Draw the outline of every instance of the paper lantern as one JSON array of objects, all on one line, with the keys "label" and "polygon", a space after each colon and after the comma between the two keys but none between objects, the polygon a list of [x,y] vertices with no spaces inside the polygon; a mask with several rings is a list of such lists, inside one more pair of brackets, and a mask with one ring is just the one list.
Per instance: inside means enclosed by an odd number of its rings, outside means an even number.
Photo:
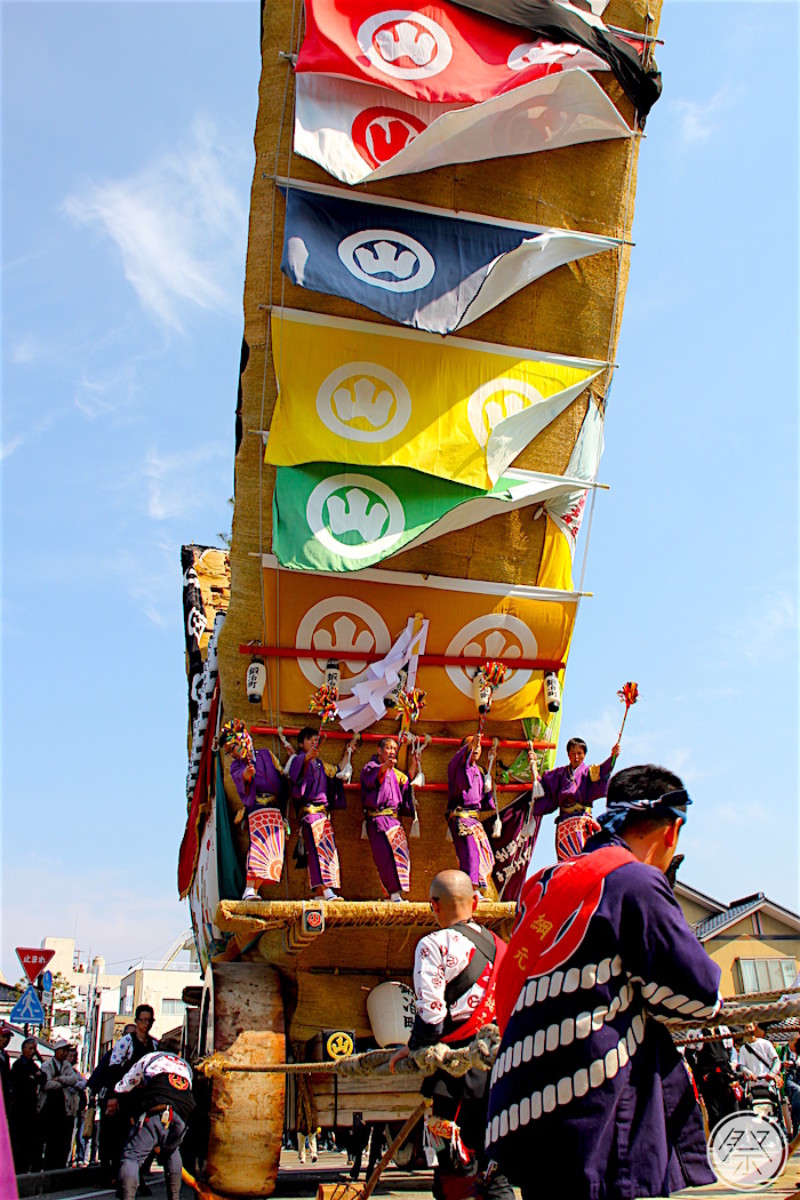
[{"label": "paper lantern", "polygon": [[414,994],[411,988],[405,984],[395,981],[386,981],[371,990],[367,998],[367,1011],[374,1038],[381,1048],[389,1046],[408,1044],[416,1012]]},{"label": "paper lantern", "polygon": [[246,688],[249,702],[256,705],[261,703],[266,683],[266,668],[262,660],[254,658],[248,668],[246,678]]}]

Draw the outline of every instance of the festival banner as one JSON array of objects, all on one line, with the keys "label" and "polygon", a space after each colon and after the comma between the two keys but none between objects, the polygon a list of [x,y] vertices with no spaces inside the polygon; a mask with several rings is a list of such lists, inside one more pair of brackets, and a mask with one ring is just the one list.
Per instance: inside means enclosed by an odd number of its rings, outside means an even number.
[{"label": "festival banner", "polygon": [[306,466],[278,468],[273,496],[273,550],[280,564],[291,569],[338,572],[357,571],[427,541],[509,511],[555,498],[575,495],[582,480],[509,469],[488,493],[404,468],[360,468],[353,472],[336,463],[313,463]]},{"label": "festival banner", "polygon": [[[519,795],[499,812],[502,830],[499,838],[491,838],[495,861],[492,873],[492,879],[498,894],[498,901],[515,902],[518,898],[524,882],[538,833],[541,817],[532,817],[532,797],[529,791]],[[483,823],[488,836],[495,818],[491,817]]]},{"label": "festival banner", "polygon": [[327,0],[305,0],[306,33],[296,64],[296,74],[313,73],[343,77],[388,88],[412,98],[433,103],[477,103],[520,87],[532,80],[564,69],[609,70],[603,56],[561,37],[556,41],[523,35],[518,28],[466,10],[444,0],[400,9],[376,10],[375,0],[348,0],[347,6],[334,4]]},{"label": "festival banner", "polygon": [[[266,641],[270,646],[311,651],[308,656],[266,658],[272,696],[279,695],[282,712],[305,713],[311,696],[324,683],[326,663],[342,652],[386,655],[413,616],[428,621],[425,654],[506,661],[525,660],[526,666],[510,670],[493,695],[492,714],[499,720],[515,720],[529,715],[547,719],[542,697],[542,668],[527,663],[557,664],[566,660],[579,598],[578,593],[371,569],[334,578],[323,574],[281,571],[278,585],[278,561],[271,555],[264,555],[263,566]],[[425,720],[434,722],[478,719],[472,688],[476,664],[427,665],[420,661],[416,685],[426,692]],[[367,660],[342,659],[339,695],[350,696],[356,683],[369,682]]]},{"label": "festival banner", "polygon": [[471,162],[556,149],[581,143],[631,136],[631,130],[598,83],[586,72],[576,69],[548,75],[478,104],[433,104],[352,80],[304,72],[296,76],[294,152],[317,163],[327,172],[345,183],[355,184],[428,170],[452,163]]},{"label": "festival banner", "polygon": [[[598,405],[593,400],[589,406],[564,475],[587,481],[595,480],[604,445],[604,417]],[[573,491],[566,491],[548,498],[545,502],[545,511],[566,540],[571,559],[573,558],[587,498],[587,488],[579,488]]]},{"label": "festival banner", "polygon": [[367,196],[350,197],[328,188],[292,185],[281,190],[286,196],[282,271],[298,286],[351,300],[405,325],[444,335],[467,325],[528,284],[565,263],[618,247],[616,240],[578,232],[524,225],[463,213],[456,217],[441,209],[426,208],[395,200],[379,201]]},{"label": "festival banner", "polygon": [[661,76],[656,65],[646,68],[643,63],[644,38],[636,35],[620,36],[608,30],[600,18],[606,5],[593,0],[590,6],[573,4],[565,0],[452,0],[457,7],[479,13],[517,26],[527,31],[528,36],[541,37],[559,43],[566,40],[591,50],[606,62],[622,88],[635,105],[640,118],[644,118],[661,94]]},{"label": "festival banner", "polygon": [[287,309],[272,310],[272,346],[278,393],[266,450],[266,461],[277,466],[293,466],[311,462],[335,462],[350,466],[405,466],[487,492],[524,448],[600,374],[604,363],[463,339],[442,340],[431,334]]}]

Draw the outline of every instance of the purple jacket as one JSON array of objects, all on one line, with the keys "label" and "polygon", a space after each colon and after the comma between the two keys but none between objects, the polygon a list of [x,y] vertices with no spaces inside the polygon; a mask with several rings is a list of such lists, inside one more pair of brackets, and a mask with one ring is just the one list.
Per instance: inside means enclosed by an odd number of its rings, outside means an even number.
[{"label": "purple jacket", "polygon": [[569,765],[561,766],[545,772],[540,776],[545,795],[534,802],[534,815],[541,815],[551,813],[557,809],[561,810],[561,816],[578,815],[563,811],[576,806],[590,808],[595,801],[604,798],[607,794],[609,778],[612,772],[615,760],[610,757],[600,765],[600,776],[598,782],[592,782],[590,775],[590,766],[585,762],[578,765],[573,776]]},{"label": "purple jacket", "polygon": [[282,808],[285,801],[286,785],[278,760],[268,749],[260,749],[256,752],[255,773],[254,777],[249,783],[244,780],[245,763],[235,758],[231,759],[230,766],[231,776],[243,805],[248,812],[260,806],[258,797],[272,796],[276,806]]},{"label": "purple jacket", "polygon": [[483,809],[495,811],[496,807],[491,790],[484,791],[485,781],[485,774],[478,765],[469,763],[472,747],[470,743],[460,749],[448,763],[448,809],[459,808],[472,809],[477,813]]},{"label": "purple jacket", "polygon": [[396,769],[388,769],[382,781],[378,783],[378,776],[382,765],[375,756],[363,768],[360,776],[362,804],[366,812],[384,808],[391,808],[397,816],[414,816],[413,794],[410,782],[404,774]]},{"label": "purple jacket", "polygon": [[335,768],[323,762],[321,758],[311,759],[306,763],[304,753],[297,753],[288,764],[288,776],[291,789],[291,796],[297,810],[307,804],[325,805],[332,809],[342,809],[347,806],[342,781],[336,778]]},{"label": "purple jacket", "polygon": [[[538,1188],[575,1200],[632,1200],[636,1197],[667,1196],[674,1191],[715,1181],[708,1163],[702,1119],[685,1066],[661,1020],[671,1016],[706,1023],[717,1009],[720,969],[698,944],[662,872],[637,861],[622,865],[605,877],[598,900],[577,909],[573,920],[585,924],[581,942],[546,974],[531,977],[522,989],[508,1023],[492,1073],[486,1141],[488,1155],[515,1184],[535,1178]],[[625,845],[620,838],[603,833],[591,839],[584,854],[608,844]],[[544,885],[555,868],[539,872]]]}]

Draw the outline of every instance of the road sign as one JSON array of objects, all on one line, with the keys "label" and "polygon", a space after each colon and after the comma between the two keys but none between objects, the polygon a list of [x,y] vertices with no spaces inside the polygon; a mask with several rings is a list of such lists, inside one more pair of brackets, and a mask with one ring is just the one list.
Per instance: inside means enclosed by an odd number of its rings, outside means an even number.
[{"label": "road sign", "polygon": [[49,970],[45,970],[42,974],[41,979],[42,988],[44,992],[51,992],[53,987],[53,978],[52,974]]},{"label": "road sign", "polygon": [[17,956],[31,984],[47,966],[55,954],[55,950],[49,949],[22,947],[16,947]]},{"label": "road sign", "polygon": [[29,985],[9,1015],[9,1019],[12,1024],[28,1024],[42,1025],[46,1022],[44,1010],[32,985]]}]

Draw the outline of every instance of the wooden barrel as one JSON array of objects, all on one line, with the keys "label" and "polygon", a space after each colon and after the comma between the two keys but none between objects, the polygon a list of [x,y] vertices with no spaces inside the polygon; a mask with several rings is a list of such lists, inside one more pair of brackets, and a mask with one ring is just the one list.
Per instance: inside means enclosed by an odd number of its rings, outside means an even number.
[{"label": "wooden barrel", "polygon": [[209,967],[207,985],[211,993],[210,1028],[213,1032],[213,1044],[207,1048],[223,1053],[232,1064],[247,1064],[254,1072],[230,1072],[213,1078],[208,1156],[210,1188],[231,1196],[269,1196],[274,1191],[279,1162],[284,1121],[285,1075],[264,1073],[257,1068],[285,1061],[284,1011],[278,975],[271,967],[255,963],[227,963]]}]

